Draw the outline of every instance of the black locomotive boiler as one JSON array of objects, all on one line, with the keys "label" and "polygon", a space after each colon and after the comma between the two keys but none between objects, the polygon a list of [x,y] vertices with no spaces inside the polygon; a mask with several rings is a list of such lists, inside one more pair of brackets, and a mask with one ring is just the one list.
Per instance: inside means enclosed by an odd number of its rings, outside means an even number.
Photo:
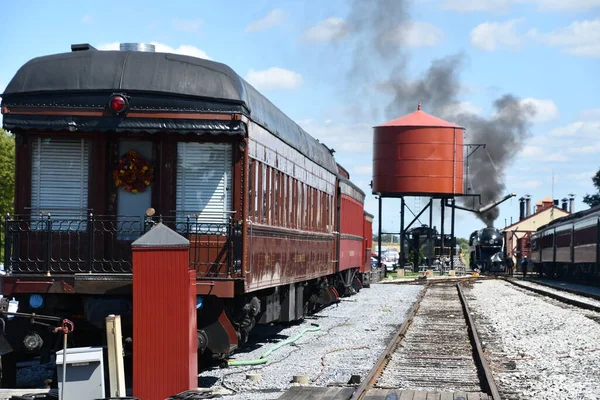
[{"label": "black locomotive boiler", "polygon": [[504,247],[504,239],[500,231],[492,227],[487,227],[482,229],[474,231],[470,236],[469,240],[470,252],[470,265],[471,269],[478,269],[482,272],[504,272],[505,268]]}]

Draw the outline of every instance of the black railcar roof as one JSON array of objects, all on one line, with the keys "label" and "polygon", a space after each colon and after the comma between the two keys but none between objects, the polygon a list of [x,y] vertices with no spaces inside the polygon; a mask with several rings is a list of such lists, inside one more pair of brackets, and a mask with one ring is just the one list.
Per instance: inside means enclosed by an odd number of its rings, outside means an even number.
[{"label": "black railcar roof", "polygon": [[596,212],[600,212],[600,205],[596,206],[588,209],[573,213],[574,214],[567,215],[553,220],[544,225],[540,226],[537,230],[538,233],[546,229],[565,223],[574,222]]},{"label": "black railcar roof", "polygon": [[247,110],[248,117],[265,128],[308,157],[333,173],[337,173],[337,167],[333,156],[328,149],[305,131],[227,65],[217,62],[184,55],[156,52],[122,51],[101,51],[89,50],[56,54],[34,58],[22,66],[9,83],[2,95],[3,101],[24,96],[47,93],[81,93],[120,90],[132,93],[138,92],[206,99],[212,99],[240,104]]}]

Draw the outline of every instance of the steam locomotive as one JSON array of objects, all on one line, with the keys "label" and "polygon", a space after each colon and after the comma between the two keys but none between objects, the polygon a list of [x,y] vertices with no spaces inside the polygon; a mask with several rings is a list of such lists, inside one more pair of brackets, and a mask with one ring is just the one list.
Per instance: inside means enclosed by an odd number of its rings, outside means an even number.
[{"label": "steam locomotive", "polygon": [[[432,228],[425,225],[407,230],[404,246],[404,254],[407,254],[407,261],[417,265],[421,263],[431,264],[433,260],[443,257],[449,257],[457,254],[456,245],[456,238],[448,234],[444,234],[444,242],[442,247],[442,236],[435,227]],[[417,248],[420,255],[416,261],[412,255]]]},{"label": "steam locomotive", "polygon": [[471,269],[478,269],[482,272],[504,272],[505,268],[504,249],[504,239],[500,231],[494,228],[488,227],[473,232],[470,236],[469,240],[470,264]]}]

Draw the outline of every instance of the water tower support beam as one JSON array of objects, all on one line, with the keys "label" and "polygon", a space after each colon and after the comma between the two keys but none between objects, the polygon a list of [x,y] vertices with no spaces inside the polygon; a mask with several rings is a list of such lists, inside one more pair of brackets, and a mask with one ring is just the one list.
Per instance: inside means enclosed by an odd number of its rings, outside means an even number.
[{"label": "water tower support beam", "polygon": [[404,217],[405,201],[403,195],[401,198],[400,224],[400,252],[399,250],[400,256],[400,265],[403,269],[404,268],[405,262],[405,236],[404,221]]},{"label": "water tower support beam", "polygon": [[450,253],[451,257],[450,264],[450,269],[454,271],[454,256],[453,252],[455,251],[456,242],[455,237],[455,198],[453,197],[451,201],[452,206],[451,209],[451,237],[453,242],[451,242],[451,249]]},{"label": "water tower support beam", "polygon": [[[378,267],[381,272],[382,264],[381,257],[382,225],[382,197],[380,194],[378,197]],[[384,275],[385,277],[385,273],[384,271]]]}]

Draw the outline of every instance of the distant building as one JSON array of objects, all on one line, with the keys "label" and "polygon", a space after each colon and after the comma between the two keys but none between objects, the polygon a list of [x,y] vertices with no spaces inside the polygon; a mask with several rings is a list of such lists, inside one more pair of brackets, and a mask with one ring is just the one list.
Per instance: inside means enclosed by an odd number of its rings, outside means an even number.
[{"label": "distant building", "polygon": [[559,207],[559,199],[554,200],[549,196],[537,203],[533,214],[530,208],[530,199],[528,196],[519,198],[520,204],[520,210],[519,221],[504,228],[503,233],[505,238],[506,254],[512,257],[516,264],[525,256],[530,256],[530,236],[541,226],[546,224],[555,219],[568,215],[573,212],[574,198],[567,199],[565,197],[562,201],[562,207]]}]

